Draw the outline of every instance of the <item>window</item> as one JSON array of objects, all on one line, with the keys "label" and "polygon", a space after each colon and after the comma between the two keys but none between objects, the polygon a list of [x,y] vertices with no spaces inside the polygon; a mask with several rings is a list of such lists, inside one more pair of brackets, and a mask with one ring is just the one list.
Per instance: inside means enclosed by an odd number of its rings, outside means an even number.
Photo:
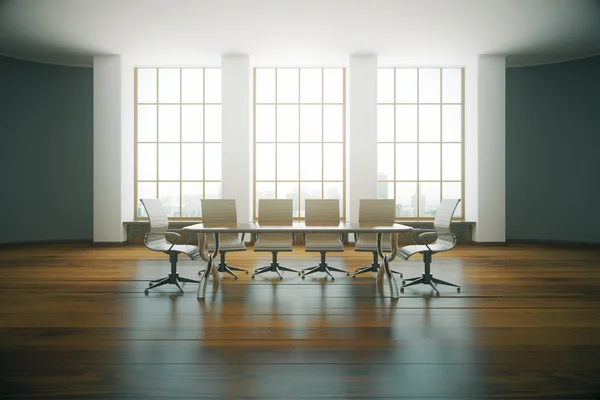
[{"label": "window", "polygon": [[[400,218],[433,218],[442,198],[463,198],[463,126],[464,104],[463,88],[464,74],[462,68],[378,68],[378,197],[396,199],[396,216]],[[463,217],[464,200],[454,216]]]},{"label": "window", "polygon": [[345,68],[255,68],[254,73],[254,138],[255,163],[254,168],[254,217],[257,217],[258,199],[265,198],[294,199],[294,218],[304,218],[304,199],[335,198],[340,200],[341,219],[345,216]]},{"label": "window", "polygon": [[217,68],[135,68],[135,166],[135,190],[136,218],[145,217],[139,198],[160,198],[170,218],[198,218],[201,214],[201,198],[221,198],[221,70]]}]

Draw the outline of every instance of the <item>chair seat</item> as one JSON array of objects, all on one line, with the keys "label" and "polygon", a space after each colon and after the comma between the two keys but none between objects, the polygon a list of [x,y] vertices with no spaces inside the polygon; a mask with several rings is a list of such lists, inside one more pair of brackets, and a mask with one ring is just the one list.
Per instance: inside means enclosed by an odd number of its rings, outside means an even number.
[{"label": "chair seat", "polygon": [[[246,249],[244,242],[239,239],[237,235],[233,234],[229,235],[221,234],[219,244],[219,250],[228,252],[233,251],[245,251]],[[214,240],[211,238],[209,241],[207,238],[207,246],[210,252],[214,252]]]},{"label": "chair seat", "polygon": [[147,246],[150,250],[163,252],[170,253],[178,253],[185,254],[193,260],[200,259],[200,252],[198,247],[194,245],[174,245],[165,239],[163,237],[162,240],[153,240],[149,242]]},{"label": "chair seat", "polygon": [[[373,234],[361,234],[358,239],[355,243],[355,251],[359,251],[372,252],[377,251],[377,236]],[[383,252],[391,252],[390,235],[385,233],[382,237],[382,242],[381,246]]]},{"label": "chair seat", "polygon": [[310,234],[306,236],[305,245],[305,251],[310,252],[340,252],[344,251],[343,244],[337,234]]},{"label": "chair seat", "polygon": [[292,251],[292,242],[290,237],[286,236],[267,234],[261,234],[257,240],[254,245],[254,251],[264,251],[273,252],[288,251]]},{"label": "chair seat", "polygon": [[397,251],[397,255],[403,259],[406,260],[413,255],[419,253],[427,252],[431,251],[432,253],[443,252],[451,249],[452,247],[441,245],[437,243],[429,244],[429,248],[424,245],[408,245],[401,248]]}]

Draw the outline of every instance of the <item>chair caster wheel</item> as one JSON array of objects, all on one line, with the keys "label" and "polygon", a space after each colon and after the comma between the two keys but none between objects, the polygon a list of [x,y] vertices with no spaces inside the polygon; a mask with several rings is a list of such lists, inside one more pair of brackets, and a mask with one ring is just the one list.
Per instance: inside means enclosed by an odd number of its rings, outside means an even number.
[{"label": "chair caster wheel", "polygon": [[280,280],[283,280],[283,277],[280,277]]},{"label": "chair caster wheel", "polygon": [[405,285],[406,282],[403,280],[402,283],[402,285]]},{"label": "chair caster wheel", "polygon": [[154,284],[150,282],[148,286],[149,286],[150,289],[153,285]]},{"label": "chair caster wheel", "polygon": [[149,294],[149,290],[147,289],[145,289],[144,292],[145,295],[148,295]]},{"label": "chair caster wheel", "polygon": [[460,293],[461,291],[460,286],[458,289],[457,287],[457,292]]},{"label": "chair caster wheel", "polygon": [[346,272],[346,276],[349,276],[350,275],[349,272]]},{"label": "chair caster wheel", "polygon": [[303,274],[300,272],[298,272],[298,276],[301,276]]},{"label": "chair caster wheel", "polygon": [[302,274],[302,278],[304,281],[306,277],[303,275]]},{"label": "chair caster wheel", "polygon": [[245,274],[249,274],[249,271],[245,271]]},{"label": "chair caster wheel", "polygon": [[253,275],[252,274],[251,279],[255,279],[255,275]]},{"label": "chair caster wheel", "polygon": [[435,296],[437,297],[440,297],[440,293],[438,292],[437,291]]},{"label": "chair caster wheel", "polygon": [[236,276],[233,278],[236,280],[239,278]]},{"label": "chair caster wheel", "polygon": [[404,293],[404,288],[400,288],[400,292],[403,293]]},{"label": "chair caster wheel", "polygon": [[332,277],[331,281],[332,279],[332,282],[335,281],[335,278]]},{"label": "chair caster wheel", "polygon": [[356,275],[352,275],[352,278],[355,279],[356,277]]}]

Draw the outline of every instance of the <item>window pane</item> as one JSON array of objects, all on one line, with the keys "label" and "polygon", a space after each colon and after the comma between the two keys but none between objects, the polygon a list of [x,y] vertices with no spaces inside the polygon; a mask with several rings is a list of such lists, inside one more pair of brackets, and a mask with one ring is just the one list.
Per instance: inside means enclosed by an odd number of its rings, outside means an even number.
[{"label": "window pane", "polygon": [[396,217],[417,217],[417,186],[416,182],[397,182],[396,185]]},{"label": "window pane", "polygon": [[205,142],[220,142],[222,137],[222,124],[221,105],[205,105]]},{"label": "window pane", "polygon": [[281,182],[277,184],[277,199],[293,199],[293,217],[297,218],[299,217],[298,196],[299,195],[298,190],[298,182],[287,183],[289,182]]},{"label": "window pane", "polygon": [[322,144],[300,144],[300,180],[322,180]]},{"label": "window pane", "polygon": [[343,203],[343,182],[323,182],[323,199],[339,199],[340,201],[339,207],[340,213],[340,218],[342,218],[344,214]]},{"label": "window pane", "polygon": [[255,69],[256,77],[255,94],[257,103],[275,103],[275,69],[261,69]]},{"label": "window pane", "polygon": [[319,105],[302,105],[300,108],[300,141],[307,142],[313,142],[322,141],[322,107]]},{"label": "window pane", "polygon": [[157,199],[157,186],[156,182],[139,182],[137,188],[137,196],[138,200],[137,205],[137,217],[148,217],[142,204],[139,199]]},{"label": "window pane", "polygon": [[275,144],[266,144],[256,143],[256,180],[275,180]]},{"label": "window pane", "polygon": [[137,128],[138,142],[156,141],[157,137],[157,111],[155,105],[139,105],[137,115]]},{"label": "window pane", "polygon": [[222,161],[221,160],[222,154],[221,143],[206,143],[205,146],[205,179],[213,181],[221,180]]},{"label": "window pane", "polygon": [[406,142],[417,142],[417,105],[396,105],[396,140]]},{"label": "window pane", "polygon": [[394,103],[394,69],[390,68],[378,68],[378,94],[377,92],[378,99],[378,103]]},{"label": "window pane", "polygon": [[256,192],[255,194],[256,200],[255,217],[258,213],[258,207],[259,199],[275,199],[276,189],[275,182],[256,182]]},{"label": "window pane", "polygon": [[419,103],[440,103],[440,93],[441,89],[440,84],[440,68],[425,68],[423,69],[419,69]]},{"label": "window pane", "polygon": [[440,144],[419,144],[419,180],[440,180]]},{"label": "window pane", "polygon": [[343,105],[325,105],[323,108],[323,140],[327,142],[342,142],[344,135],[343,133],[344,125]]},{"label": "window pane", "polygon": [[159,144],[159,180],[180,180],[180,143],[175,144]]},{"label": "window pane", "polygon": [[377,198],[380,199],[392,199],[394,194],[394,182],[377,182]]},{"label": "window pane", "polygon": [[440,106],[436,105],[421,105],[419,108],[419,142],[440,142]]},{"label": "window pane", "polygon": [[182,144],[182,180],[203,180],[203,144],[186,144]]},{"label": "window pane", "polygon": [[221,94],[222,90],[221,81],[221,69],[213,68],[208,68],[204,70],[205,76],[205,103],[221,103]]},{"label": "window pane", "polygon": [[271,105],[256,105],[256,142],[275,142],[275,106]]},{"label": "window pane", "polygon": [[420,183],[419,210],[419,217],[434,217],[441,200],[440,195],[440,182],[427,182],[425,183]]},{"label": "window pane", "polygon": [[201,217],[201,200],[203,197],[203,184],[200,182],[182,182],[182,217]]},{"label": "window pane", "polygon": [[146,68],[141,68],[137,70],[137,103],[157,103],[157,70],[153,68],[152,69]]},{"label": "window pane", "polygon": [[180,105],[160,105],[159,110],[158,129],[159,127],[158,136],[160,142],[180,142]]},{"label": "window pane", "polygon": [[394,180],[394,144],[378,144],[378,150],[377,159],[378,170],[377,180]]},{"label": "window pane", "polygon": [[277,174],[278,180],[298,180],[299,176],[299,165],[298,144],[277,144]]},{"label": "window pane", "polygon": [[277,103],[299,103],[299,74],[298,69],[287,68],[277,69]]},{"label": "window pane", "polygon": [[417,180],[417,144],[396,144],[396,180]]},{"label": "window pane", "polygon": [[[459,182],[442,182],[442,199],[462,199],[462,184]],[[454,217],[462,217],[462,202],[460,202],[457,207],[455,212]]]},{"label": "window pane", "polygon": [[337,180],[342,181],[343,179],[344,166],[343,153],[343,143],[327,143],[323,145],[324,152],[324,156],[323,160],[324,164],[323,179],[326,180]]},{"label": "window pane", "polygon": [[137,180],[157,180],[157,149],[156,144],[152,143],[153,144],[138,144],[138,149],[137,160],[138,164],[137,171]]},{"label": "window pane", "polygon": [[379,142],[394,142],[394,105],[378,105],[377,109],[378,111],[378,116],[377,137]]},{"label": "window pane", "polygon": [[197,68],[186,68],[182,70],[182,103],[203,103],[203,69]]},{"label": "window pane", "polygon": [[159,103],[180,103],[180,69],[159,69]]},{"label": "window pane", "polygon": [[322,186],[321,182],[300,182],[300,217],[305,217],[305,199],[322,199]]},{"label": "window pane", "polygon": [[300,69],[300,103],[322,103],[322,69],[312,68],[310,69]]},{"label": "window pane", "polygon": [[182,105],[182,141],[191,142],[199,142],[203,141],[203,107],[200,105]]},{"label": "window pane", "polygon": [[281,142],[298,142],[298,124],[299,126],[298,106],[292,105],[277,106],[277,140]]},{"label": "window pane", "polygon": [[398,68],[396,71],[396,103],[417,103],[417,69],[413,69]]},{"label": "window pane", "polygon": [[164,208],[166,212],[168,217],[180,217],[180,182],[159,182],[159,197]]},{"label": "window pane", "polygon": [[462,99],[462,70],[459,68],[444,68],[442,71],[442,103],[461,103]]},{"label": "window pane", "polygon": [[222,198],[222,183],[220,182],[205,182],[204,188],[205,186],[204,198],[207,199],[218,199]]},{"label": "window pane", "polygon": [[462,167],[461,144],[442,144],[442,180],[462,180]]},{"label": "window pane", "polygon": [[460,142],[462,138],[462,105],[443,105],[442,108],[442,135],[443,141],[448,142]]},{"label": "window pane", "polygon": [[339,68],[327,68],[323,70],[324,88],[324,103],[343,103],[344,99],[344,78],[343,69]]}]

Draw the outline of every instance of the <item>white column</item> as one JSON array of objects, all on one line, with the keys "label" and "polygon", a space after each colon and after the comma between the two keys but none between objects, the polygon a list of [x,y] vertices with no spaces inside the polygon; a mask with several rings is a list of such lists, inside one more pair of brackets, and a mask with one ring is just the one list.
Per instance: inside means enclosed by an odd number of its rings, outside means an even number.
[{"label": "white column", "polygon": [[349,90],[348,103],[349,116],[348,143],[348,174],[347,178],[349,206],[349,221],[358,222],[358,210],[359,200],[363,198],[376,198],[377,194],[377,75],[378,61],[376,55],[351,55],[349,63],[349,73],[348,86]]},{"label": "white column", "polygon": [[253,146],[251,126],[251,74],[250,61],[248,55],[224,55],[221,60],[222,70],[222,198],[235,198],[238,214],[238,221],[245,222],[251,220],[253,169],[252,160]]},{"label": "white column", "polygon": [[505,203],[505,165],[506,161],[505,138],[505,73],[506,69],[504,56],[478,56],[478,77],[477,122],[478,126],[477,149],[477,218],[473,236],[474,242],[505,242],[506,238],[505,231],[506,218]]},{"label": "white column", "polygon": [[122,132],[121,82],[122,72],[120,56],[108,55],[94,57],[93,96],[94,103],[93,108],[94,127],[93,150],[93,163],[94,217],[93,238],[94,242],[122,242],[126,240],[125,230],[122,223],[121,209],[122,203],[122,176],[121,172],[122,152],[121,132]]}]

